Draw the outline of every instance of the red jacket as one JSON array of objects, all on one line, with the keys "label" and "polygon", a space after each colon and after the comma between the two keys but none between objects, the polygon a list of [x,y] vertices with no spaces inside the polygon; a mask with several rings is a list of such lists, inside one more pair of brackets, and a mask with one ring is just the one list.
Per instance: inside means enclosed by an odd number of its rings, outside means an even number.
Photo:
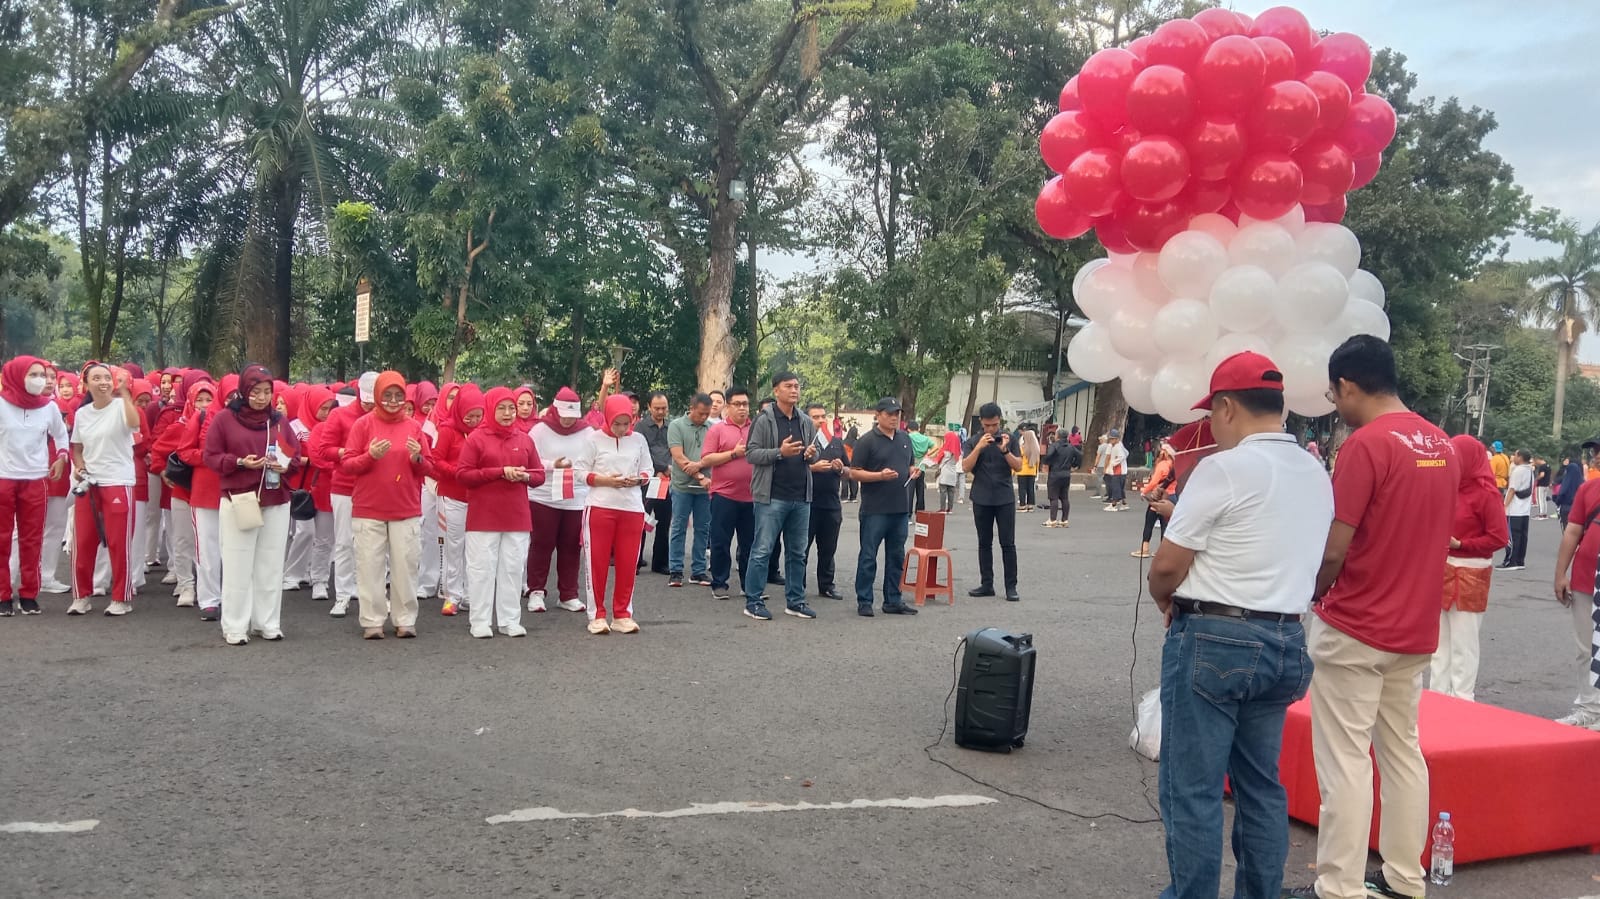
[{"label": "red jacket", "polygon": [[191,508],[217,510],[220,506],[220,482],[216,473],[206,466],[204,458],[205,441],[215,414],[208,408],[206,413],[186,422],[177,449],[180,459],[193,468],[193,477],[188,499]]},{"label": "red jacket", "polygon": [[[494,427],[486,425],[478,428],[466,438],[455,477],[468,491],[466,525],[467,531],[526,532],[531,530],[531,511],[527,490],[543,485],[545,478],[543,466],[530,435],[514,426],[504,435],[497,434]],[[504,480],[503,470],[507,465],[527,468],[530,478],[527,483]]]},{"label": "red jacket", "polygon": [[[396,521],[420,517],[423,478],[432,474],[431,451],[418,423],[410,418],[395,422],[384,422],[374,413],[361,416],[351,428],[345,444],[345,455],[340,465],[344,475],[352,479],[352,517],[388,521]],[[391,448],[381,459],[373,459],[368,450],[371,443],[381,439],[390,440]],[[421,462],[413,463],[405,445],[408,439],[416,439],[422,447]]]},{"label": "red jacket", "polygon": [[434,477],[437,483],[438,496],[465,503],[470,501],[468,488],[458,480],[458,464],[469,438],[452,426],[447,425],[439,428],[438,438],[433,448]]},{"label": "red jacket", "polygon": [[[355,480],[351,473],[341,467],[340,460],[340,451],[348,447],[348,439],[355,423],[365,415],[359,402],[353,402],[345,406],[335,408],[323,422],[312,432],[310,456],[313,464],[331,473],[331,494],[352,496]],[[361,445],[364,451],[366,442]]]}]

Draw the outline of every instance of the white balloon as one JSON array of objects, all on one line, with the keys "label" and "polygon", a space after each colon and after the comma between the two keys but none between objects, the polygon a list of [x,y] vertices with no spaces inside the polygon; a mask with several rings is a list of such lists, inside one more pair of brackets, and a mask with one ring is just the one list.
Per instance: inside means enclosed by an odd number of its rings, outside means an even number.
[{"label": "white balloon", "polygon": [[1280,276],[1295,263],[1295,244],[1293,234],[1275,223],[1258,223],[1240,228],[1229,244],[1229,259],[1231,266],[1252,265],[1265,269],[1275,277]]},{"label": "white balloon", "polygon": [[1123,268],[1131,268],[1139,254],[1137,251],[1132,253],[1119,253],[1108,250],[1108,259],[1114,265]]},{"label": "white balloon", "polygon": [[1138,362],[1133,364],[1121,374],[1121,386],[1124,399],[1133,410],[1145,414],[1157,414],[1151,393],[1155,376],[1160,367],[1150,362]]},{"label": "white balloon", "polygon": [[1385,311],[1369,301],[1351,296],[1339,321],[1339,337],[1340,341],[1359,334],[1370,334],[1388,342],[1391,335],[1391,324]]},{"label": "white balloon", "polygon": [[1304,210],[1300,205],[1296,204],[1289,212],[1275,219],[1259,219],[1241,213],[1239,219],[1239,227],[1243,228],[1251,225],[1265,223],[1272,223],[1284,228],[1292,234],[1298,234],[1306,225]]},{"label": "white balloon", "polygon": [[1311,418],[1321,417],[1334,411],[1335,406],[1326,399],[1325,391],[1312,396],[1290,397],[1286,396],[1286,403],[1291,411],[1299,415]]},{"label": "white balloon", "polygon": [[1204,411],[1190,408],[1209,392],[1209,372],[1203,363],[1190,360],[1176,360],[1165,363],[1157,373],[1152,383],[1151,396],[1158,414],[1172,423],[1181,424],[1197,420],[1205,415]]},{"label": "white balloon", "polygon": [[1370,272],[1365,270],[1358,270],[1349,277],[1350,285],[1350,292],[1353,297],[1364,299],[1376,305],[1381,309],[1386,308],[1386,292],[1380,280]]},{"label": "white balloon", "polygon": [[1167,302],[1174,294],[1163,282],[1158,271],[1159,253],[1140,252],[1135,260],[1132,267],[1135,283],[1141,294],[1144,298],[1158,306]]},{"label": "white balloon", "polygon": [[1277,283],[1270,273],[1258,266],[1240,265],[1225,270],[1214,282],[1209,297],[1210,305],[1217,324],[1228,331],[1245,332],[1256,330],[1273,318]]},{"label": "white balloon", "polygon": [[1227,247],[1208,232],[1191,229],[1171,238],[1158,254],[1158,272],[1161,280],[1174,295],[1181,297],[1207,296],[1213,283],[1229,265]]},{"label": "white balloon", "polygon": [[1361,249],[1359,241],[1352,231],[1340,224],[1335,223],[1315,222],[1305,226],[1305,230],[1296,237],[1296,258],[1300,263],[1323,262],[1332,265],[1347,279],[1351,278],[1359,268]]},{"label": "white balloon", "polygon": [[1152,332],[1154,341],[1159,350],[1172,359],[1201,359],[1217,339],[1218,328],[1210,307],[1203,301],[1187,298],[1179,298],[1173,300],[1158,310],[1153,321]]},{"label": "white balloon", "polygon": [[1286,397],[1293,399],[1306,399],[1325,393],[1328,388],[1328,360],[1335,346],[1324,335],[1310,333],[1290,333],[1276,343],[1269,356],[1283,373]]},{"label": "white balloon", "polygon": [[1109,326],[1092,322],[1078,332],[1067,346],[1067,360],[1070,370],[1081,379],[1094,383],[1103,383],[1118,377],[1130,364],[1126,359],[1117,354],[1110,341]]},{"label": "white balloon", "polygon": [[1276,314],[1278,323],[1289,331],[1322,331],[1339,319],[1349,296],[1349,284],[1339,270],[1324,262],[1311,262],[1296,266],[1281,276],[1277,283],[1278,287]]},{"label": "white balloon", "polygon": [[1260,335],[1253,332],[1224,333],[1212,343],[1204,358],[1204,364],[1208,373],[1213,371],[1223,361],[1235,354],[1248,351],[1270,356],[1271,343]]},{"label": "white balloon", "polygon": [[1191,219],[1187,231],[1197,231],[1209,234],[1220,242],[1226,247],[1237,233],[1239,227],[1222,215],[1215,213],[1209,213],[1196,216]]},{"label": "white balloon", "polygon": [[1109,322],[1111,343],[1116,352],[1123,357],[1130,360],[1153,358],[1159,355],[1159,349],[1155,346],[1152,333],[1154,319],[1159,309],[1156,304],[1141,298],[1117,307]]},{"label": "white balloon", "polygon": [[1082,286],[1088,277],[1100,268],[1109,264],[1109,260],[1104,258],[1097,258],[1080,267],[1073,277],[1072,294],[1075,298],[1081,296]]},{"label": "white balloon", "polygon": [[1140,298],[1131,272],[1112,263],[1100,267],[1085,278],[1080,289],[1074,292],[1079,307],[1092,321],[1103,322],[1109,321],[1116,309],[1125,304],[1136,301]]}]

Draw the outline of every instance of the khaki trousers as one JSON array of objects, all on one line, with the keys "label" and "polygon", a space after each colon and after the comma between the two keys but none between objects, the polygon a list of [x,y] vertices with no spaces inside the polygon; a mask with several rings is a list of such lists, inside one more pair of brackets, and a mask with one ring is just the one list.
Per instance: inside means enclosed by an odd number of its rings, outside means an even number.
[{"label": "khaki trousers", "polygon": [[[352,518],[360,623],[363,628],[382,627],[391,614],[395,627],[415,627],[418,615],[418,603],[415,593],[414,581],[420,549],[420,517],[394,521]],[[384,589],[386,572],[389,580],[388,591]]]},{"label": "khaki trousers", "polygon": [[1417,721],[1422,675],[1432,657],[1426,654],[1404,655],[1380,651],[1314,617],[1308,646],[1315,668],[1310,688],[1314,758],[1321,796],[1316,889],[1321,899],[1366,899],[1364,883],[1373,801],[1373,769],[1369,752],[1374,746],[1381,780],[1381,811],[1379,847],[1389,885],[1404,895],[1423,896],[1426,878],[1420,860],[1428,839],[1428,773],[1418,742]]}]

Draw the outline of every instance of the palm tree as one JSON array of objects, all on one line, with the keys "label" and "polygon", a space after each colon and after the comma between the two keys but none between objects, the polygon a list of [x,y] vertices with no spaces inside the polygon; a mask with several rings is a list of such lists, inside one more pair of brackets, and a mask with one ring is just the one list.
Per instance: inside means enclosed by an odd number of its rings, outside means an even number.
[{"label": "palm tree", "polygon": [[1529,289],[1528,312],[1541,325],[1552,329],[1558,352],[1553,414],[1552,435],[1559,439],[1561,435],[1567,377],[1575,358],[1579,338],[1590,326],[1600,306],[1600,222],[1586,232],[1580,232],[1575,221],[1568,220],[1553,229],[1551,236],[1563,247],[1558,256],[1527,263],[1523,268]]}]

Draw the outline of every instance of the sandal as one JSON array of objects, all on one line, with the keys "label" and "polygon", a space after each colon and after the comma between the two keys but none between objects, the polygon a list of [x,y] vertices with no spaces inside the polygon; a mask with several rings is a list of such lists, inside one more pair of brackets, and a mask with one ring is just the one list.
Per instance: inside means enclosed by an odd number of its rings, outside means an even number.
[{"label": "sandal", "polygon": [[417,637],[417,633],[415,629],[411,627],[396,627],[396,637],[400,639],[408,639]]},{"label": "sandal", "polygon": [[1138,551],[1130,552],[1130,556],[1135,558],[1146,559],[1153,557],[1153,553]]},{"label": "sandal", "polygon": [[384,632],[382,627],[366,628],[363,631],[363,639],[368,640],[380,640],[384,639]]}]

